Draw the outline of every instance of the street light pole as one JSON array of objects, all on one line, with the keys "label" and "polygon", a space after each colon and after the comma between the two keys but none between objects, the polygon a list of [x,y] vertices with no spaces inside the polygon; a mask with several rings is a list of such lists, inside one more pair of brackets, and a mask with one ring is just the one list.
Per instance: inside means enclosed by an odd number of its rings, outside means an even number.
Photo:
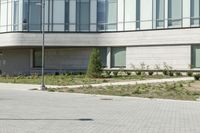
[{"label": "street light pole", "polygon": [[46,90],[45,83],[44,74],[45,60],[45,0],[42,0],[42,79],[41,86],[41,90]]}]

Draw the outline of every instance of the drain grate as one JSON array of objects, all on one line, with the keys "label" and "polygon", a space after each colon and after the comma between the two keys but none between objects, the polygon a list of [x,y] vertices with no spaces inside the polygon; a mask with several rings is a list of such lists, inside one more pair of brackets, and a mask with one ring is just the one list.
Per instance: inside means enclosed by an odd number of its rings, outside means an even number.
[{"label": "drain grate", "polygon": [[111,98],[102,98],[99,100],[114,100]]},{"label": "drain grate", "polygon": [[77,120],[81,121],[95,121],[93,119],[87,118],[81,118]]}]

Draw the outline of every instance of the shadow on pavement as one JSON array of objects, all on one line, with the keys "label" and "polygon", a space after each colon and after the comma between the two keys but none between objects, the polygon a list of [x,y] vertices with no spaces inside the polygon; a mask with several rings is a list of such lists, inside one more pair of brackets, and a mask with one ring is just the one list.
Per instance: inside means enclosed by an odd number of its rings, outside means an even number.
[{"label": "shadow on pavement", "polygon": [[50,118],[44,119],[46,118],[42,119],[32,118],[26,118],[22,119],[18,118],[20,119],[6,118],[0,118],[0,121],[4,121],[2,120],[7,121],[94,121],[94,119],[87,118],[73,119],[48,119]]}]

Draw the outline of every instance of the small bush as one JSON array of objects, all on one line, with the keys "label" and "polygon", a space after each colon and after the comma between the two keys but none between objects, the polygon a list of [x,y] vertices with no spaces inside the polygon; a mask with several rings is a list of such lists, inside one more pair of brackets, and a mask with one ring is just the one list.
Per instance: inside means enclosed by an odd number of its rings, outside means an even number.
[{"label": "small bush", "polygon": [[126,75],[130,76],[131,74],[131,72],[127,71],[125,71]]},{"label": "small bush", "polygon": [[143,74],[141,73],[143,72],[139,71],[134,72],[137,74],[135,75],[139,75],[138,76]]},{"label": "small bush", "polygon": [[189,71],[187,72],[187,76],[191,76],[189,77],[193,76],[193,72]]},{"label": "small bush", "polygon": [[175,75],[178,76],[182,76],[181,72],[176,72]]},{"label": "small bush", "polygon": [[85,72],[80,72],[77,74],[81,75],[85,75]]},{"label": "small bush", "polygon": [[195,80],[200,80],[200,74],[195,74],[197,75],[194,75]]},{"label": "small bush", "polygon": [[174,76],[174,73],[171,71],[169,71],[168,75],[170,76]]},{"label": "small bush", "polygon": [[168,71],[167,70],[163,70],[163,75],[168,75]]},{"label": "small bush", "polygon": [[102,67],[100,53],[99,49],[95,48],[94,48],[91,53],[90,58],[90,59],[88,67],[86,76],[90,78],[97,78],[101,77],[102,71]]},{"label": "small bush", "polygon": [[116,76],[118,75],[118,71],[113,71],[113,75]]},{"label": "small bush", "polygon": [[112,71],[105,71],[106,76],[110,76],[111,72]]},{"label": "small bush", "polygon": [[153,71],[149,71],[148,73],[151,77],[154,73]]},{"label": "small bush", "polygon": [[55,72],[54,75],[60,75],[60,73],[59,72]]}]

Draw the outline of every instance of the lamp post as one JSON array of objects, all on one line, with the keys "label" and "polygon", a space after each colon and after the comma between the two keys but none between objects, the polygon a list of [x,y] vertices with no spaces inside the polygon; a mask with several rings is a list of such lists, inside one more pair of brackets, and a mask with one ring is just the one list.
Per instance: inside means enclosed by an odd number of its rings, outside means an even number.
[{"label": "lamp post", "polygon": [[42,90],[46,90],[45,83],[44,74],[45,60],[45,0],[42,0],[42,66],[41,70],[42,74],[41,89]]}]

